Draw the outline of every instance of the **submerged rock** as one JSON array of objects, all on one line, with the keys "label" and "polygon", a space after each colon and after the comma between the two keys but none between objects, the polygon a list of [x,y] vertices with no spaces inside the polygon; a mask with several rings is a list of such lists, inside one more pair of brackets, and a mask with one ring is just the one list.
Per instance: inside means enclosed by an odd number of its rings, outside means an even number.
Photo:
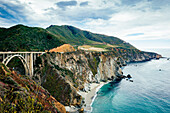
[{"label": "submerged rock", "polygon": [[133,80],[128,80],[131,82],[133,82]]},{"label": "submerged rock", "polygon": [[129,78],[132,78],[130,74],[129,75],[128,73],[127,78],[131,79]]}]

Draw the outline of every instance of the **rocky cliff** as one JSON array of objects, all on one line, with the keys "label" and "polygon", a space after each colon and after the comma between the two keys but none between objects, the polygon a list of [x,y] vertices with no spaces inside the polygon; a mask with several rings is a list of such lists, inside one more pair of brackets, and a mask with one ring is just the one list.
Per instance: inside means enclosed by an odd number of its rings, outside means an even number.
[{"label": "rocky cliff", "polygon": [[107,81],[112,75],[115,79],[117,75],[121,75],[119,66],[115,63],[114,57],[107,57],[103,55],[100,53],[80,51],[75,51],[77,52],[63,53],[47,53],[42,56],[39,60],[37,68],[35,72],[36,73],[34,79],[37,81],[53,95],[60,102],[65,105],[73,105],[79,107],[82,105],[82,97],[78,94],[77,93],[78,90],[84,90],[82,91],[89,90],[85,87],[84,87],[86,83],[94,82]]},{"label": "rocky cliff", "polygon": [[52,94],[58,101],[67,106],[73,105],[79,107],[83,106],[82,105],[82,97],[76,92],[79,90],[86,91],[90,90],[86,86],[87,83],[105,81],[112,80],[118,78],[123,75],[123,74],[120,67],[127,64],[129,62],[151,60],[149,59],[155,58],[160,55],[154,53],[144,52],[137,50],[125,49],[115,48],[111,50],[113,51],[103,52],[97,52],[79,51],[63,53],[56,53],[52,52],[52,53],[49,52],[41,56],[37,61],[37,66],[36,67],[34,79],[38,82]]}]

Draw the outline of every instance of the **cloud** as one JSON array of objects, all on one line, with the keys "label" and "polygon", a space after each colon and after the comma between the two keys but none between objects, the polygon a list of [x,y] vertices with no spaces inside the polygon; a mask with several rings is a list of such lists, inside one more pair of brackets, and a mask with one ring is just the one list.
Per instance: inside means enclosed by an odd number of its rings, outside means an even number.
[{"label": "cloud", "polygon": [[[102,19],[107,20],[112,17],[111,16],[114,12],[115,14],[115,10],[109,7],[104,7],[106,6],[99,7],[95,5],[97,4],[93,4],[93,3],[89,1],[87,2],[88,1],[83,2],[79,1],[76,3],[82,3],[84,4],[84,7],[83,7],[79,5],[77,5],[73,7],[65,8],[64,10],[60,8],[56,8],[52,7],[45,10],[47,11],[45,15],[48,16],[46,15],[52,16],[50,15],[57,16],[58,18],[58,15],[60,19],[66,22],[76,22],[73,24],[77,23],[82,24],[82,22],[84,22],[89,19]],[[88,3],[88,5],[85,5],[84,3]],[[102,4],[101,2],[100,6]]]},{"label": "cloud", "polygon": [[88,1],[84,2],[82,2],[81,1],[80,6],[87,6],[88,5]]},{"label": "cloud", "polygon": [[[165,4],[159,6],[159,9],[154,9],[153,7],[157,6],[158,4],[154,2],[154,3],[150,1],[151,2],[145,1],[139,1],[141,2],[136,2],[136,4],[134,5],[120,3],[121,5],[116,7],[116,13],[113,13],[109,19],[108,20],[98,19],[92,19],[86,22],[85,25],[85,26],[89,26],[85,28],[86,30],[90,29],[90,31],[94,31],[93,32],[105,34],[118,37],[124,40],[128,40],[126,41],[133,40],[145,40],[164,39],[170,39],[170,31],[168,34],[168,29],[170,29],[170,22],[168,18],[170,18],[169,14],[168,13],[170,10],[169,5]],[[144,35],[139,35],[131,37],[128,36],[128,34],[134,34],[136,33],[144,33]],[[157,4],[157,5],[153,5],[153,4]]]},{"label": "cloud", "polygon": [[121,3],[124,5],[131,5],[132,6],[141,1],[142,0],[121,0]]},{"label": "cloud", "polygon": [[2,1],[0,0],[0,13],[1,11],[0,18],[0,23],[1,23],[0,25],[3,26],[8,26],[19,23],[27,23],[27,15],[26,11],[27,13],[27,8],[25,8],[26,6],[25,4],[21,5],[21,2],[17,0],[13,1],[12,0],[7,2],[8,1]]},{"label": "cloud", "polygon": [[0,9],[1,15],[0,16],[1,18],[10,19],[16,19],[16,22],[19,18],[20,17],[24,16],[19,14],[22,13],[20,10],[24,9],[24,8],[11,3],[9,4],[8,4],[4,2],[0,1]]},{"label": "cloud", "polygon": [[[169,33],[170,25],[169,15],[170,9],[170,4],[169,0],[63,0],[57,0],[57,4],[55,0],[28,0],[30,1],[22,0],[0,0],[0,27],[7,26],[11,26],[19,23],[31,26],[37,26],[45,28],[52,24],[59,25],[66,24],[75,26],[85,30],[91,31],[96,33],[100,33],[108,35],[115,36],[127,41],[138,40],[157,40],[161,39],[170,40],[170,31]],[[143,35],[139,34],[135,35],[137,33],[144,33]],[[128,36],[133,35],[135,36]]]},{"label": "cloud", "polygon": [[[106,20],[110,19],[112,14],[115,13],[114,7],[117,2],[111,2],[108,0],[108,2],[105,2],[101,0],[92,0],[94,1],[88,0],[80,0],[74,1],[76,0],[68,1],[70,0],[62,1],[60,0],[60,1],[56,3],[56,0],[32,0],[26,1],[20,0],[16,0],[17,3],[13,3],[16,1],[10,0],[5,2],[7,3],[5,4],[10,4],[14,5],[10,8],[15,10],[13,11],[16,13],[15,16],[10,18],[12,24],[11,25],[19,23],[22,23],[28,25],[35,26],[46,27],[51,24],[67,24],[77,26],[82,28],[84,27],[78,25],[83,25],[82,23],[90,19],[101,19]],[[17,20],[12,22],[12,21],[16,16],[20,17],[15,19]],[[21,7],[20,9],[14,7]],[[4,19],[7,19],[7,17],[4,17]],[[14,9],[18,9],[17,11]],[[10,14],[7,15],[10,16]],[[119,0],[114,0],[117,1]]]},{"label": "cloud", "polygon": [[69,6],[76,6],[77,5],[77,1],[60,1],[62,2],[57,2],[56,5],[61,8],[64,9]]},{"label": "cloud", "polygon": [[144,35],[144,33],[135,33],[126,35],[127,36],[135,36]]}]

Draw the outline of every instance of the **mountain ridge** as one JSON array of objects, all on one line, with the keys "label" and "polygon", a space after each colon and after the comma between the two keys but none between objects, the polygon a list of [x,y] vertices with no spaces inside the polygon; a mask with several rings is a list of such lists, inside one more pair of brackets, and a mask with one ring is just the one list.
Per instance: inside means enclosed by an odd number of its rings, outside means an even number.
[{"label": "mountain ridge", "polygon": [[[83,30],[80,29],[73,26],[64,25],[60,26],[54,25],[52,25],[46,28],[46,29],[55,35],[55,34],[59,34],[59,30],[60,32],[62,28],[63,29],[67,30],[67,31],[72,33],[74,40],[75,39],[79,41],[78,42],[72,44],[85,45],[85,44],[89,45],[98,44],[100,43],[102,46],[102,44],[106,45],[107,43],[113,45],[120,45],[118,46],[123,47],[127,48],[127,47],[132,49],[136,49],[135,47],[128,43],[127,43],[119,38],[112,36],[105,35],[103,34],[93,33],[89,31]],[[62,40],[68,43],[72,43],[71,41],[73,40],[64,40],[64,39]],[[62,35],[64,33],[61,33],[61,34],[64,38],[65,35]],[[78,39],[77,38],[77,36],[81,36],[81,38],[78,37]],[[69,37],[65,36],[68,38],[69,38]],[[84,38],[86,39],[81,39]],[[71,35],[70,38],[71,37],[72,37]]]},{"label": "mountain ridge", "polygon": [[77,46],[88,45],[94,47],[96,46],[102,48],[106,48],[106,49],[112,46],[119,47],[121,47],[131,49],[136,49],[135,47],[128,43],[118,38],[113,36],[109,36],[101,34],[94,33],[77,28],[72,26],[64,25],[60,26],[56,25],[52,25],[46,28],[46,29],[38,27],[31,27],[20,24],[13,26],[9,28],[0,28],[0,51],[43,51],[52,49],[62,45],[66,43]]}]

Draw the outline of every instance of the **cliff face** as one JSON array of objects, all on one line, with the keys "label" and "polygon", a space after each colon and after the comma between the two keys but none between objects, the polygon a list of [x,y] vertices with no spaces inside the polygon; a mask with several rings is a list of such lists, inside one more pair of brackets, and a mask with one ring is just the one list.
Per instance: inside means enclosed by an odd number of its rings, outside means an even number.
[{"label": "cliff face", "polygon": [[23,75],[19,75],[15,72],[8,69],[4,64],[0,63],[0,111],[3,112],[47,112],[58,113],[56,112],[62,113],[66,113],[65,107],[61,104],[46,90],[41,86],[35,83],[35,81],[34,81],[28,77]]},{"label": "cliff face", "polygon": [[45,88],[60,102],[65,105],[74,105],[81,106],[81,100],[82,100],[81,96],[77,94],[77,90],[86,90],[85,86],[84,88],[85,83],[95,82],[106,81],[113,76],[115,79],[117,75],[121,75],[120,71],[121,72],[119,67],[114,59],[114,57],[110,56],[102,55],[101,53],[78,51],[77,52],[63,53],[47,53],[42,56],[35,72],[36,73],[34,78],[37,78],[38,82],[40,82],[43,87]]},{"label": "cliff face", "polygon": [[122,48],[124,49],[118,48],[110,48],[110,50],[114,51],[115,55],[117,58],[118,61],[119,59],[118,63],[122,65],[120,66],[125,65],[127,64],[125,63],[135,62],[148,61],[154,58],[161,58],[162,56],[156,53],[150,52],[141,51],[137,49],[126,49]]},{"label": "cliff face", "polygon": [[99,82],[102,80],[103,81],[107,81],[109,79],[115,79],[117,77],[122,75],[122,72],[118,64],[117,65],[117,61],[114,56],[112,56],[105,54],[101,54],[100,58],[100,62],[97,68],[97,75],[96,73],[95,77],[98,83]]},{"label": "cliff face", "polygon": [[136,61],[144,61],[149,60],[153,58],[156,58],[157,54],[155,53],[151,53],[143,52],[135,50],[126,50],[116,49],[116,50],[108,52],[95,52],[79,51],[63,53],[47,53],[41,56],[37,62],[37,67],[36,67],[34,79],[38,82],[45,88],[60,102],[65,105],[73,105],[79,107],[81,107],[82,103],[82,98],[77,92],[78,90],[87,91],[86,83],[105,81],[109,80],[113,80],[120,77],[123,74],[120,67],[124,65],[129,62]]}]

